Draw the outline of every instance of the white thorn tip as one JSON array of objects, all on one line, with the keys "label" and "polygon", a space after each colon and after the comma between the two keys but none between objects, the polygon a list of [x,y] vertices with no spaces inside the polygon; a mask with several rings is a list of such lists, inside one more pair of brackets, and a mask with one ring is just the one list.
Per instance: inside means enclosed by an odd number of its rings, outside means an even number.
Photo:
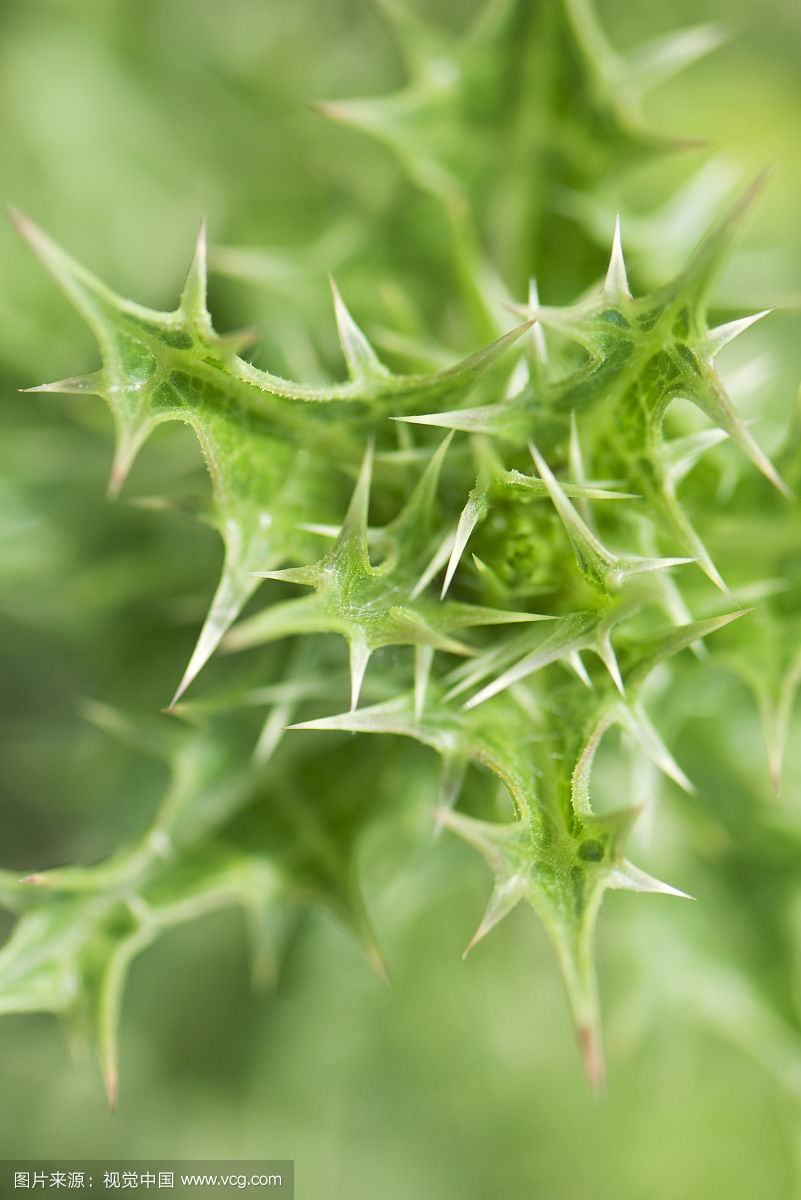
[{"label": "white thorn tip", "polygon": [[727,345],[753,325],[771,313],[773,309],[769,308],[752,315],[725,323],[710,329],[705,340],[705,350],[712,359]]},{"label": "white thorn tip", "polygon": [[[530,330],[537,360],[543,365],[547,364],[548,357],[544,331],[542,324],[537,320]],[[529,284],[528,315],[536,315],[539,308],[539,298],[537,280],[531,277]]]},{"label": "white thorn tip", "polygon": [[608,295],[614,297],[631,297],[622,249],[620,223],[620,217],[618,213],[616,220],[611,253],[603,290]]},{"label": "white thorn tip", "polygon": [[470,499],[461,513],[440,595],[441,600],[445,598],[450,586],[468,541],[479,519],[478,506]]},{"label": "white thorn tip", "polygon": [[356,641],[350,644],[351,696],[350,709],[351,713],[357,709],[364,677],[371,652],[368,646],[364,642]]},{"label": "white thorn tip", "polygon": [[414,697],[414,713],[416,722],[420,720],[424,710],[426,693],[434,652],[434,647],[420,644],[416,647],[415,662]]}]

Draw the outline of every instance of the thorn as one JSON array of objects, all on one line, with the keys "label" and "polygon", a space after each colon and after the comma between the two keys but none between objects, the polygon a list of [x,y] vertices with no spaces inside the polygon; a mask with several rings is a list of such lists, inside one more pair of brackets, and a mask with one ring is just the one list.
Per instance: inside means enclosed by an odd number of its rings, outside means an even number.
[{"label": "thorn", "polygon": [[[571,477],[581,487],[586,486],[586,475],[579,436],[575,409],[572,409],[570,420],[570,433],[568,455],[568,461]],[[593,529],[593,522],[589,503],[586,497],[578,500],[577,507],[588,528]]]},{"label": "thorn", "polygon": [[467,543],[475,527],[486,514],[487,504],[485,495],[471,493],[464,507],[460,516],[448,564],[440,595],[441,600],[445,598]]},{"label": "thorn", "polygon": [[366,544],[366,535],[367,527],[374,452],[374,442],[372,436],[367,443],[356,484],[342,527],[341,536],[355,527],[363,544],[365,554],[367,553]]},{"label": "thorn", "polygon": [[426,644],[418,644],[415,648],[414,712],[416,721],[420,720],[424,709],[426,692],[434,653],[434,647]]},{"label": "thorn", "polygon": [[116,1070],[112,1069],[104,1070],[104,1085],[107,1097],[110,1112],[115,1112],[118,1093],[118,1078]]},{"label": "thorn", "polygon": [[586,484],[586,474],[584,468],[583,458],[579,436],[575,409],[572,409],[570,417],[570,434],[568,455],[571,474],[575,479],[576,483],[582,486]]},{"label": "thorn", "polygon": [[354,640],[350,642],[351,701],[350,708],[351,713],[357,708],[366,668],[371,655],[371,651],[366,642]]},{"label": "thorn", "polygon": [[473,936],[463,952],[461,957],[464,962],[470,952],[480,940],[481,941],[492,928],[492,924],[485,915]]},{"label": "thorn", "polygon": [[179,310],[191,324],[199,328],[209,335],[212,331],[207,305],[207,245],[205,220],[201,220],[193,256],[186,279],[179,304]]},{"label": "thorn", "polygon": [[568,663],[578,677],[588,688],[592,689],[592,683],[580,655],[578,651],[572,651],[568,656]]},{"label": "thorn", "polygon": [[219,643],[220,639],[215,632],[205,623],[194,651],[170,703],[163,711],[168,714],[174,710],[176,705]]},{"label": "thorn", "polygon": [[606,633],[601,639],[597,648],[597,652],[621,696],[625,699],[625,688],[609,633]]},{"label": "thorn", "polygon": [[9,216],[19,233],[64,293],[97,333],[99,319],[98,306],[124,307],[125,303],[90,271],[75,260],[68,254],[33,221],[17,210],[9,208]]},{"label": "thorn", "polygon": [[329,282],[333,297],[339,340],[350,378],[354,380],[370,380],[378,377],[385,378],[390,374],[379,360],[367,339],[352,317],[344,302],[332,276],[328,274]]},{"label": "thorn", "polygon": [[440,785],[440,802],[434,813],[434,835],[438,836],[446,825],[446,815],[453,810],[465,778],[467,764],[465,759],[454,757],[443,757]]},{"label": "thorn", "polygon": [[[607,578],[610,585],[615,588],[621,588],[628,577],[660,570],[664,570],[681,565],[686,565],[699,562],[697,557],[643,558],[632,557],[620,560],[622,565],[616,569],[609,571]],[[725,594],[730,597],[724,583],[723,588]]]},{"label": "thorn", "polygon": [[369,943],[365,948],[366,955],[371,966],[383,983],[388,987],[392,987],[393,981],[390,969],[383,954],[375,941],[371,938]]},{"label": "thorn", "polygon": [[30,884],[36,886],[48,886],[49,882],[46,877],[40,873],[33,873],[20,879],[20,882]]},{"label": "thorn", "polygon": [[670,778],[689,795],[694,795],[696,790],[693,784],[675,760],[642,708],[636,711],[630,710],[630,719],[625,723],[625,727],[636,739],[644,751],[664,774]]},{"label": "thorn", "polygon": [[8,204],[7,209],[8,216],[17,231],[30,246],[35,249],[40,242],[45,236],[43,232],[35,222],[15,206]]},{"label": "thorn", "polygon": [[627,78],[636,80],[638,91],[646,93],[677,74],[727,41],[730,35],[724,26],[716,22],[708,23],[670,33],[639,48],[629,55],[627,61]]},{"label": "thorn", "polygon": [[[477,930],[462,955],[463,961],[474,946],[481,940],[515,908],[524,895],[524,883],[521,875],[513,875],[501,881],[497,880],[490,897],[486,910]],[[448,825],[459,834],[459,826],[455,822],[452,810],[448,810],[447,818],[443,813],[443,823]],[[474,841],[473,844],[480,848],[479,844]]]},{"label": "thorn", "polygon": [[23,393],[83,394],[99,394],[97,389],[101,386],[100,373],[74,377],[18,390]]},{"label": "thorn", "polygon": [[588,1025],[579,1025],[577,1029],[577,1034],[585,1071],[592,1090],[596,1099],[600,1098],[604,1090],[605,1084],[605,1072],[602,1049],[598,1035],[594,1028]]},{"label": "thorn", "polygon": [[621,241],[620,218],[618,213],[616,220],[611,253],[603,290],[606,295],[617,298],[631,296],[629,288]]},{"label": "thorn", "polygon": [[127,476],[127,471],[120,463],[115,461],[111,471],[106,489],[106,498],[110,501],[114,501],[118,499],[123,485]]},{"label": "thorn", "polygon": [[446,562],[451,554],[456,533],[447,535],[424,570],[410,594],[410,599],[414,600],[423,592],[433,578]]},{"label": "thorn", "polygon": [[169,708],[174,706],[211,657],[250,597],[258,587],[259,580],[250,573],[242,573],[242,563],[235,560],[227,549],[221,577],[188,664]]},{"label": "thorn", "polygon": [[111,501],[117,500],[121,490],[132,468],[137,455],[147,436],[148,426],[146,425],[138,429],[123,429],[118,427],[117,437],[112,461],[112,465],[106,492],[106,498]]},{"label": "thorn", "polygon": [[[541,367],[547,365],[548,357],[543,326],[539,321],[535,321],[531,329],[536,359]],[[539,308],[539,300],[538,287],[536,278],[532,277],[529,282],[529,293],[528,304],[529,312],[535,313]]]},{"label": "thorn", "polygon": [[771,307],[752,315],[725,323],[710,329],[704,341],[703,349],[713,359],[724,347],[757,322],[774,311]]},{"label": "thorn", "polygon": [[240,352],[246,350],[260,340],[264,332],[262,327],[254,324],[231,332],[218,337],[217,345],[233,354],[238,356]]},{"label": "thorn", "polygon": [[770,763],[770,771],[774,794],[778,799],[780,796],[780,782],[782,765],[780,760],[772,757]]},{"label": "thorn", "polygon": [[604,546],[587,525],[569,499],[533,443],[529,442],[529,450],[541,479],[561,520],[574,551],[580,570],[590,581],[605,587],[607,582],[619,587],[622,580],[616,583],[616,572],[611,569],[622,561]]},{"label": "thorn", "polygon": [[378,123],[375,119],[371,121],[368,114],[369,108],[367,104],[356,101],[317,101],[310,104],[311,110],[324,118],[348,125],[359,127],[370,127]]},{"label": "thorn", "polygon": [[741,225],[756,199],[764,189],[770,176],[771,171],[762,171],[743,192],[726,213],[716,221],[701,239],[678,275],[660,291],[666,297],[675,298],[683,294],[687,297],[694,293],[699,304],[705,305],[713,281],[730,250]]},{"label": "thorn", "polygon": [[643,893],[661,894],[683,899],[694,900],[692,895],[640,870],[627,861],[612,869],[608,879],[607,887]]}]

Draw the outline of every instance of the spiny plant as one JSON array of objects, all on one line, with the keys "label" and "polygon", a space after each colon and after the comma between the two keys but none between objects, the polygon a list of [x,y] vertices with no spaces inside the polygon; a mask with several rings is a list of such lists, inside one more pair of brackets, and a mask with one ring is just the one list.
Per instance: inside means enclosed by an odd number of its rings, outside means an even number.
[{"label": "spiny plant", "polygon": [[[589,1081],[600,1089],[604,1076],[593,940],[599,907],[607,889],[686,895],[628,860],[625,847],[633,824],[654,798],[638,790],[597,801],[591,776],[599,746],[613,729],[682,789],[694,791],[653,717],[677,679],[707,670],[707,637],[759,697],[776,787],[799,665],[796,432],[772,462],[733,405],[715,368],[716,355],[764,313],[714,323],[710,292],[759,185],[747,190],[710,229],[672,279],[638,293],[629,286],[619,222],[600,284],[596,248],[576,222],[629,163],[681,147],[649,130],[640,111],[646,88],[715,46],[721,35],[711,26],[684,32],[625,58],[613,50],[586,0],[506,0],[488,5],[464,36],[448,36],[394,4],[382,3],[402,46],[410,82],[391,96],[319,104],[321,113],[380,139],[401,165],[398,187],[419,192],[421,221],[403,234],[420,259],[437,232],[426,277],[452,284],[461,337],[475,348],[451,366],[413,324],[386,341],[407,360],[390,370],[331,285],[347,379],[307,385],[287,380],[242,358],[248,335],[218,335],[207,305],[205,232],[201,232],[178,307],[162,313],[121,298],[20,214],[16,224],[98,339],[102,365],[95,372],[30,389],[103,397],[117,436],[108,494],[118,496],[147,438],[164,422],[183,422],[195,433],[210,476],[210,496],[193,515],[217,529],[225,548],[220,580],[167,714],[134,715],[93,700],[88,718],[168,765],[171,782],[142,837],[101,863],[2,875],[0,897],[20,918],[0,956],[0,1010],[56,1012],[85,1028],[97,1047],[111,1103],[118,1092],[117,1033],[127,971],[134,957],[167,929],[216,908],[239,904],[249,916],[259,968],[267,971],[284,916],[298,903],[327,906],[353,932],[380,973],[387,973],[360,891],[354,863],[363,831],[375,820],[376,788],[366,735],[389,735],[381,786],[396,807],[412,803],[415,776],[403,738],[419,742],[439,759],[439,804],[432,820],[476,848],[492,870],[493,886],[471,948],[523,900],[537,912],[554,944]],[[734,443],[736,540],[714,510],[725,439]],[[240,657],[213,687],[193,700],[188,689],[218,651]],[[540,303],[535,270],[545,299],[583,292],[575,303]],[[224,269],[242,260],[221,253]]]}]

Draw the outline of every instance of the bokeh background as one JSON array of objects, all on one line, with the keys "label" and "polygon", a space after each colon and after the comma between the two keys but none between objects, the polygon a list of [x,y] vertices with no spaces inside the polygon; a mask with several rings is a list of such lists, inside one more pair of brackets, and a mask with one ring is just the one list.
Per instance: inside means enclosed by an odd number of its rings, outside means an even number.
[{"label": "bokeh background", "polygon": [[[167,936],[134,965],[123,1017],[120,1105],[109,1114],[96,1065],[50,1016],[13,1016],[0,1021],[0,1147],[4,1157],[294,1157],[299,1197],[541,1200],[798,1197],[801,1157],[798,951],[801,947],[799,750],[791,735],[782,800],[773,799],[755,703],[741,684],[712,665],[702,681],[675,688],[659,719],[699,794],[690,799],[667,787],[650,835],[650,863],[699,900],[695,905],[611,894],[601,918],[599,951],[610,1077],[607,1095],[595,1102],[582,1078],[556,965],[531,914],[517,912],[464,963],[460,957],[486,901],[486,869],[467,847],[427,836],[421,814],[436,797],[426,758],[409,753],[415,804],[401,818],[381,809],[359,852],[365,893],[395,981],[387,990],[343,931],[321,913],[298,920],[270,988],[252,987],[244,925],[236,912],[201,919]],[[214,247],[211,305],[218,329],[257,324],[256,361],[279,374],[316,379],[339,371],[326,273],[332,270],[355,315],[389,356],[400,349],[387,330],[416,322],[457,352],[476,348],[437,262],[439,233],[427,199],[408,186],[388,151],[314,111],[314,101],[387,92],[403,83],[403,65],[381,12],[360,0],[117,0],[5,0],[0,9],[0,192],[123,294],[159,309],[174,307],[202,215]],[[80,715],[83,698],[155,712],[165,705],[190,650],[222,552],[212,532],[126,502],[106,503],[111,421],[95,398],[21,394],[18,389],[95,367],[92,339],[7,221],[0,223],[1,503],[2,865],[23,872],[64,862],[93,862],[141,829],[164,783],[158,768],[106,737]],[[723,362],[724,375],[758,359],[758,437],[770,451],[789,422],[801,373],[799,342],[801,145],[801,10],[780,0],[598,2],[602,23],[621,50],[685,24],[721,21],[729,37],[714,52],[656,90],[645,106],[653,127],[704,143],[622,176],[588,209],[572,198],[567,279],[546,272],[544,300],[562,301],[601,272],[604,254],[595,235],[621,208],[635,282],[664,280],[730,188],[768,166],[774,174],[717,289],[724,314],[783,306]],[[170,480],[203,480],[196,446],[187,431],[163,428],[135,467],[129,495],[149,496]],[[444,0],[426,6],[430,18],[458,31],[477,6]],[[671,225],[670,199],[703,169],[702,184]]]}]

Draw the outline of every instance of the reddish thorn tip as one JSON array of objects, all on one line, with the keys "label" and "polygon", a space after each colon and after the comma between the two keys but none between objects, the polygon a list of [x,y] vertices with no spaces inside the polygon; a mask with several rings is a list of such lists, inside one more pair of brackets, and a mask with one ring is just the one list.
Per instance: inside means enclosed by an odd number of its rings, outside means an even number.
[{"label": "reddish thorn tip", "polygon": [[593,1028],[586,1026],[580,1026],[577,1031],[582,1056],[586,1074],[594,1095],[598,1098],[603,1094],[605,1083],[605,1072],[602,1052],[599,1040]]}]

